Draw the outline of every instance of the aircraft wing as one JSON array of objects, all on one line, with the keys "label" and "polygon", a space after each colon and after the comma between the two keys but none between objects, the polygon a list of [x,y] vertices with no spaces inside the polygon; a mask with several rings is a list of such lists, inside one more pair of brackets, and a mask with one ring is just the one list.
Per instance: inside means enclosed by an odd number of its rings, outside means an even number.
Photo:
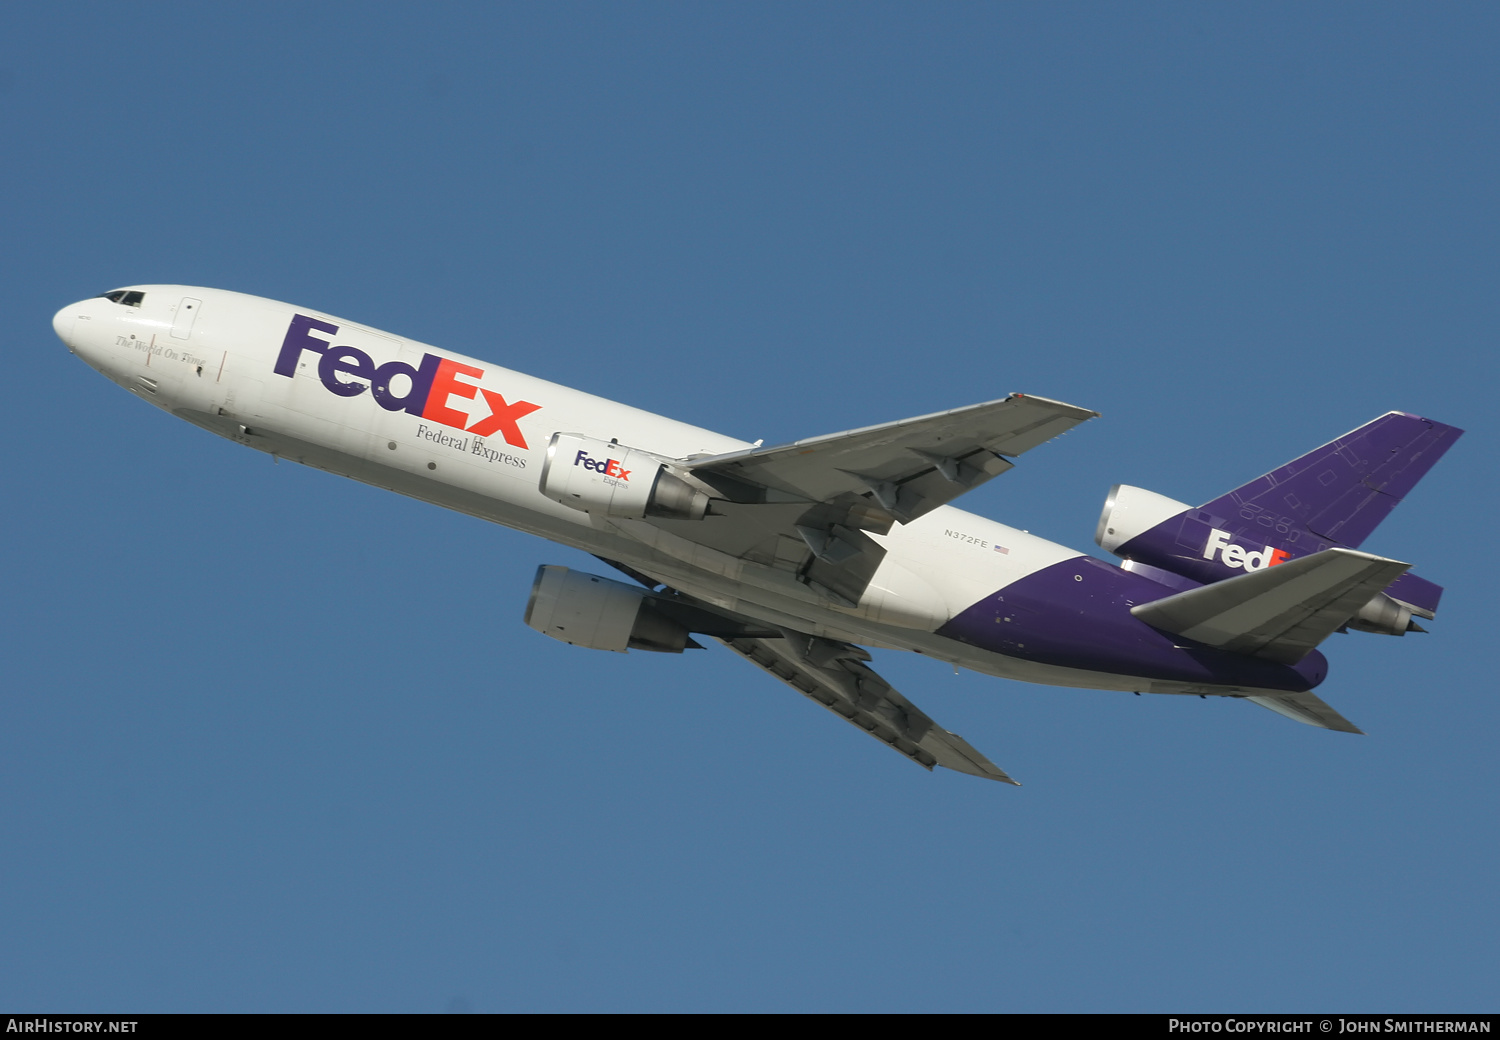
[{"label": "aircraft wing", "polygon": [[826,504],[848,494],[869,497],[899,522],[907,523],[1010,469],[1013,464],[1008,460],[1095,416],[1096,412],[1044,398],[1015,394],[1006,398],[934,414],[801,440],[769,449],[759,447],[690,461],[685,468],[713,484],[715,476],[778,493],[796,500]]},{"label": "aircraft wing", "polygon": [[1046,399],[1016,394],[1001,400],[768,448],[754,448],[673,463],[674,471],[697,483],[716,500],[705,520],[649,519],[637,522],[751,562],[796,573],[797,579],[842,604],[857,603],[885,552],[868,534],[884,535],[895,522],[907,523],[1013,467],[1010,459],[1094,416],[1096,412]]},{"label": "aircraft wing", "polygon": [[1020,786],[1010,776],[958,736],[937,725],[863,662],[870,660],[867,651],[850,644],[789,632],[782,638],[719,637],[719,641],[811,699],[927,769],[938,765],[971,775]]}]

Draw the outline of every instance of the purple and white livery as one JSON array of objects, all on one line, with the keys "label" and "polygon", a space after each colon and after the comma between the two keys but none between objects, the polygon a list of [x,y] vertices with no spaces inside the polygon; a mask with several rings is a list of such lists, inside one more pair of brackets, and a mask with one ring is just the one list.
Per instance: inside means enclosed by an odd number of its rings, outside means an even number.
[{"label": "purple and white livery", "polygon": [[1435,616],[1441,588],[1408,572],[1408,564],[1361,552],[1358,546],[1463,432],[1451,426],[1394,411],[1198,508],[1142,489],[1117,485],[1108,496],[1095,540],[1125,562],[1119,567],[947,505],[961,494],[1011,469],[1017,457],[1098,413],[1027,394],[774,447],[753,445],[314,311],[223,290],[143,284],[64,306],[53,321],[59,337],[94,369],[154,405],[238,443],[584,549],[632,580],[626,582],[549,565],[539,568],[524,615],[527,625],[563,642],[602,650],[680,652],[710,636],[916,762],[1013,783],[1005,771],[919,710],[870,668],[867,646],[909,650],[991,675],[1059,686],[1245,698],[1303,723],[1355,733],[1358,729],[1311,692],[1328,674],[1319,643],[1338,630],[1402,636]]}]

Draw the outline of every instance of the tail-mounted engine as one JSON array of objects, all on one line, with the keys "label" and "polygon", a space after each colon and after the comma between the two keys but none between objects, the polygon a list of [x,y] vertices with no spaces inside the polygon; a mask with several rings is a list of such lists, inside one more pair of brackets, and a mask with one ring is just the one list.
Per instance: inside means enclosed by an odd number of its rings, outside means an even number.
[{"label": "tail-mounted engine", "polygon": [[706,514],[711,497],[671,471],[660,457],[613,442],[604,442],[576,434],[556,433],[549,444],[539,483],[542,493],[553,500],[583,512],[624,519],[639,519],[650,516],[674,519],[700,520]]},{"label": "tail-mounted engine", "polygon": [[1111,488],[1098,523],[1095,538],[1097,544],[1110,552],[1139,535],[1192,508],[1188,505],[1144,489],[1118,483]]},{"label": "tail-mounted engine", "polygon": [[1399,601],[1384,593],[1375,596],[1350,619],[1348,627],[1357,631],[1397,636],[1403,636],[1409,631],[1425,632],[1413,619],[1413,610],[1410,605]]},{"label": "tail-mounted engine", "polygon": [[[1144,489],[1116,484],[1110,491],[1095,534],[1097,544],[1127,560],[1126,568],[1161,581],[1161,571],[1209,584],[1279,564],[1296,556],[1281,546],[1297,541],[1288,521],[1280,532],[1273,524],[1259,525],[1252,533],[1240,533],[1235,525],[1247,518],[1223,520],[1224,529],[1202,519],[1203,511]],[[1412,619],[1414,615],[1431,618],[1441,589],[1408,572],[1366,603],[1346,624],[1351,630],[1402,637],[1407,631],[1426,631]],[[1398,597],[1404,594],[1433,604],[1426,609]],[[1270,542],[1279,535],[1280,546]]]}]

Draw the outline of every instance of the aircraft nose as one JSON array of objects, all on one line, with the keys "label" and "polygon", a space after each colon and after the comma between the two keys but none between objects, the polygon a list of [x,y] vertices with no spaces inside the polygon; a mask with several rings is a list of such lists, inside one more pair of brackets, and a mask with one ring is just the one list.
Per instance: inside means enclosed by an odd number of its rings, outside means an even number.
[{"label": "aircraft nose", "polygon": [[76,311],[79,304],[74,303],[62,308],[53,317],[53,327],[57,335],[69,349],[73,349],[72,337]]}]

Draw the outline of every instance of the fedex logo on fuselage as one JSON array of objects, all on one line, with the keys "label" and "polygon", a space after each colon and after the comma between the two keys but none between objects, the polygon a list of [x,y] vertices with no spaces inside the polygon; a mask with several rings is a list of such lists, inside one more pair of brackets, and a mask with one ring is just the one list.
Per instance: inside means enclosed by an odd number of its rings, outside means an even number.
[{"label": "fedex logo on fuselage", "polygon": [[1256,552],[1230,542],[1230,533],[1224,530],[1212,529],[1203,550],[1203,559],[1212,560],[1217,556],[1226,567],[1241,568],[1247,571],[1254,571],[1285,562],[1291,555],[1285,550],[1268,547]]},{"label": "fedex logo on fuselage", "polygon": [[[416,366],[400,361],[389,361],[377,366],[368,353],[353,346],[339,345],[310,334],[314,331],[336,336],[340,326],[299,314],[292,318],[274,368],[275,374],[293,378],[304,350],[320,355],[317,370],[320,381],[329,392],[341,397],[355,397],[369,389],[375,401],[385,410],[404,412],[482,437],[500,434],[509,445],[526,450],[528,446],[517,421],[542,407],[527,401],[508,402],[500,393],[479,385],[485,370],[427,353]],[[451,406],[454,398],[472,401],[480,394],[490,413],[472,424],[475,415]],[[404,377],[405,387],[398,385],[397,377]]]},{"label": "fedex logo on fuselage", "polygon": [[618,480],[628,482],[632,471],[622,469],[618,460],[612,459],[601,460],[593,458],[584,450],[579,450],[576,455],[574,465],[588,469]]}]

